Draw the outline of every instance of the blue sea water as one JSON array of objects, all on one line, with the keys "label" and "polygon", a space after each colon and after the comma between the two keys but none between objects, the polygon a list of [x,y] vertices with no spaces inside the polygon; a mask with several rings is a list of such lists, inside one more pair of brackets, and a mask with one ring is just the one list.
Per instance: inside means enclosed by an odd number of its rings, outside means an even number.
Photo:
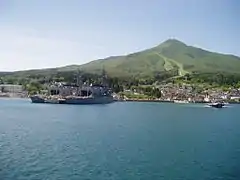
[{"label": "blue sea water", "polygon": [[28,100],[12,99],[0,99],[0,180],[102,180],[199,180],[240,180],[240,105],[234,105],[221,109],[208,108],[200,104],[178,104],[156,103],[130,103],[122,102],[105,105],[84,105],[76,106],[66,105],[32,104]]}]

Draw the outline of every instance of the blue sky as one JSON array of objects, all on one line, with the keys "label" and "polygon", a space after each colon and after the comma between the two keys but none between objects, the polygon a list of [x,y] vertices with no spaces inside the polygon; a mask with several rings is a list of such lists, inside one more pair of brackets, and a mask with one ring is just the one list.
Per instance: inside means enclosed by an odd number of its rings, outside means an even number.
[{"label": "blue sky", "polygon": [[176,38],[188,44],[214,51],[230,54],[240,55],[240,1],[236,0],[125,0],[54,0],[0,0],[0,71],[18,70],[25,69],[53,67],[74,64],[82,64],[100,58],[116,55],[126,54],[155,46],[170,38]]}]

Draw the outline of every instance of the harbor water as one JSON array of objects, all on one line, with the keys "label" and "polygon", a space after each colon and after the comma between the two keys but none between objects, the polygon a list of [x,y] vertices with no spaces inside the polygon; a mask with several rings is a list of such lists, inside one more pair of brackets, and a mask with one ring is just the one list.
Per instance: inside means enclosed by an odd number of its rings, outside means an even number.
[{"label": "harbor water", "polygon": [[162,180],[209,180],[240,180],[240,105],[229,105],[225,108],[219,109],[210,108],[200,104],[141,103],[137,102],[119,102],[103,105],[77,105],[32,104],[30,100],[12,99],[0,99],[0,180]]}]

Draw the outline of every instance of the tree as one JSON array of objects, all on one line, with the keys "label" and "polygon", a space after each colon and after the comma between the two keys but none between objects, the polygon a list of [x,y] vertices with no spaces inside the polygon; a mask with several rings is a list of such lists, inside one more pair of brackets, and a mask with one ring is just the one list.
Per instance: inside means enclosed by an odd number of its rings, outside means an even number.
[{"label": "tree", "polygon": [[43,86],[38,82],[36,81],[31,82],[30,84],[26,85],[26,89],[29,93],[30,94],[35,94],[39,93],[42,89],[43,91]]}]

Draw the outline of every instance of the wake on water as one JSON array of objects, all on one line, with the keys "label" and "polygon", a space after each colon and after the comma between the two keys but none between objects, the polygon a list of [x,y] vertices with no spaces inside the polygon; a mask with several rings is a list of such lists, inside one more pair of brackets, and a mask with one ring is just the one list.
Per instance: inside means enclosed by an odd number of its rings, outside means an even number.
[{"label": "wake on water", "polygon": [[[206,108],[214,108],[214,107],[212,107],[208,105],[204,105],[203,107],[206,107]],[[232,106],[227,106],[225,105],[225,106],[223,106],[222,108],[231,108]],[[216,108],[215,108],[216,109]],[[219,109],[219,108],[218,108]]]}]

